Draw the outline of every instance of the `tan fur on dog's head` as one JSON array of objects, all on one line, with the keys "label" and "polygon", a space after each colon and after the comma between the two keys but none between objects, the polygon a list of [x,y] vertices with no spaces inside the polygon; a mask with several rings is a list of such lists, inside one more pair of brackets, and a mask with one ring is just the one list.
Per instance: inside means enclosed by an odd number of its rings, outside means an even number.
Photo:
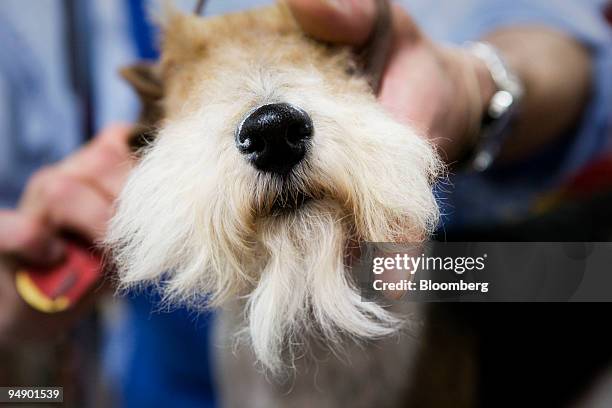
[{"label": "tan fur on dog's head", "polygon": [[[217,307],[241,296],[246,300],[246,332],[259,360],[272,371],[282,367],[283,353],[294,352],[308,334],[317,333],[332,347],[347,336],[368,340],[395,332],[399,322],[379,304],[362,302],[345,261],[350,245],[360,241],[420,241],[426,238],[437,220],[437,208],[430,186],[440,167],[433,148],[410,129],[394,120],[378,105],[364,77],[354,74],[355,58],[348,49],[316,43],[301,32],[286,7],[281,5],[209,19],[171,13],[164,28],[163,55],[155,73],[162,88],[153,103],[163,114],[153,141],[145,150],[121,195],[107,240],[124,287],[156,283],[168,302],[200,306],[204,303]],[[248,162],[235,146],[235,131],[247,114],[261,105],[281,102],[299,107],[311,117],[315,131],[304,159],[285,177],[259,171]]]}]

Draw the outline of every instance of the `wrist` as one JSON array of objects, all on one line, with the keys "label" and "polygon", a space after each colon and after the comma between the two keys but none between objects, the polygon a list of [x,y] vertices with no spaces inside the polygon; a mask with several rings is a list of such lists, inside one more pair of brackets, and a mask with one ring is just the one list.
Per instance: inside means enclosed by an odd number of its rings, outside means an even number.
[{"label": "wrist", "polygon": [[482,102],[481,113],[484,115],[492,99],[497,90],[497,87],[485,63],[479,58],[468,54],[467,57],[470,61],[472,68],[477,79],[480,96]]},{"label": "wrist", "polygon": [[447,56],[450,79],[455,89],[454,93],[455,97],[454,106],[455,114],[449,116],[455,118],[453,125],[448,129],[452,131],[449,136],[453,146],[448,146],[446,153],[449,163],[455,162],[463,157],[466,152],[474,148],[478,140],[484,116],[497,89],[494,81],[485,63],[480,59],[465,50],[457,48],[447,48]]}]

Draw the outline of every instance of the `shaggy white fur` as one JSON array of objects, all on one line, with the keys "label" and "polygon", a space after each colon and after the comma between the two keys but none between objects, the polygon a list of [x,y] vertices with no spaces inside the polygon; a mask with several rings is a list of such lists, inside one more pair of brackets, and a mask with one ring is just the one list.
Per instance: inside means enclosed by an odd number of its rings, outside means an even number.
[{"label": "shaggy white fur", "polygon": [[[345,79],[350,83],[341,88],[314,64],[295,66],[279,61],[278,54],[300,44],[271,47],[256,53],[240,44],[224,43],[222,52],[209,54],[222,69],[190,90],[190,97],[169,117],[131,175],[119,199],[106,242],[112,252],[123,288],[144,284],[157,284],[169,304],[186,304],[193,307],[220,307],[237,298],[244,299],[245,330],[258,360],[273,373],[279,371],[309,335],[315,335],[332,348],[349,337],[357,339],[381,338],[398,330],[401,321],[377,303],[363,302],[353,281],[347,260],[353,244],[360,241],[391,242],[422,241],[436,224],[438,213],[431,186],[441,167],[434,148],[411,129],[393,120],[377,103],[362,78]],[[315,127],[311,148],[287,179],[260,172],[248,163],[235,147],[234,135],[245,114],[259,105],[280,102],[292,103],[309,114]],[[283,201],[296,201],[294,210],[275,211],[275,205]],[[296,204],[301,195],[310,198],[300,206]]]}]

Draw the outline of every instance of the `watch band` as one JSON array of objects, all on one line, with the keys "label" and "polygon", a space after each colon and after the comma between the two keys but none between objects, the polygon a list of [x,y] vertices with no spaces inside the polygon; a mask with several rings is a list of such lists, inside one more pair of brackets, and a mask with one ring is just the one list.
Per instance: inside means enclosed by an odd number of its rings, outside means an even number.
[{"label": "watch band", "polygon": [[473,170],[481,172],[489,168],[495,160],[512,125],[524,93],[524,88],[521,81],[507,66],[497,49],[488,43],[480,42],[467,43],[467,49],[470,53],[484,62],[493,80],[497,89],[491,100],[483,118],[480,134],[477,142],[475,152],[470,161],[470,166]]}]

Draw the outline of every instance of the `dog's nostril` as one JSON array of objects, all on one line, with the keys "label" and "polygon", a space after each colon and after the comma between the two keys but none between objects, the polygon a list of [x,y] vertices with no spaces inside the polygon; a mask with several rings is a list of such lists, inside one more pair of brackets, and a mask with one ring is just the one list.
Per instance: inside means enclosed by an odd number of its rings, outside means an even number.
[{"label": "dog's nostril", "polygon": [[285,174],[304,158],[309,142],[313,135],[313,124],[309,116],[301,109],[286,103],[264,105],[256,109],[247,116],[237,130],[236,139],[236,144],[240,152],[246,155],[255,167],[263,171],[281,174]]}]

